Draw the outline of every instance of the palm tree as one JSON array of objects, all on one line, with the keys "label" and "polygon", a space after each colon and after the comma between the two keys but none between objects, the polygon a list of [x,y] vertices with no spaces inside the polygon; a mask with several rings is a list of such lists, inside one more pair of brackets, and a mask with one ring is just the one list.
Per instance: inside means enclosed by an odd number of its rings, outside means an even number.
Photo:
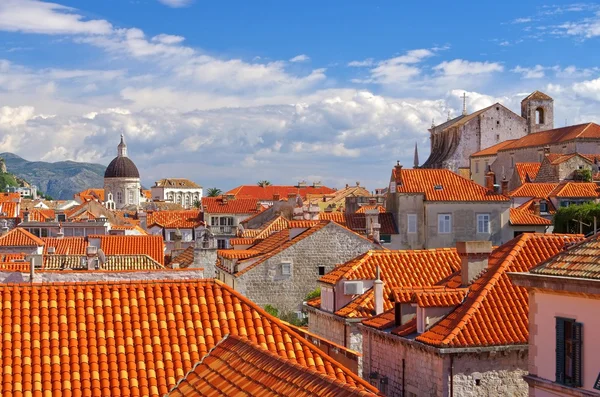
[{"label": "palm tree", "polygon": [[211,188],[210,187],[207,191],[207,196],[210,197],[216,197],[221,195],[222,193],[223,192],[219,189],[215,187]]},{"label": "palm tree", "polygon": [[196,208],[200,208],[201,204],[200,200],[195,200],[193,203],[193,207]]},{"label": "palm tree", "polygon": [[263,187],[270,186],[271,184],[271,182],[267,180],[260,180],[262,181],[258,181],[257,184],[258,186]]}]

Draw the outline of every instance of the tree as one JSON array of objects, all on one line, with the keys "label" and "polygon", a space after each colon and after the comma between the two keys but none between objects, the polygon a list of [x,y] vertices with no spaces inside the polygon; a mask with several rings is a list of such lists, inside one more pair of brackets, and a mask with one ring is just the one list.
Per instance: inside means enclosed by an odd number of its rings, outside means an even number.
[{"label": "tree", "polygon": [[257,182],[258,187],[259,186],[262,187],[270,186],[271,184],[271,182],[267,180],[261,180]]},{"label": "tree", "polygon": [[219,189],[215,187],[211,188],[210,187],[207,191],[207,196],[210,197],[216,197],[221,195],[222,193],[223,192]]},{"label": "tree", "polygon": [[594,230],[594,218],[596,218],[597,223],[597,227],[600,226],[600,204],[590,202],[578,205],[571,205],[559,208],[555,215],[553,220],[555,233],[581,233],[586,234]]},{"label": "tree", "polygon": [[321,295],[320,287],[317,287],[316,289],[308,293],[304,300],[304,301],[308,301],[314,298],[322,296]]},{"label": "tree", "polygon": [[196,208],[200,208],[201,204],[202,203],[198,200],[195,200],[193,203],[193,207]]}]

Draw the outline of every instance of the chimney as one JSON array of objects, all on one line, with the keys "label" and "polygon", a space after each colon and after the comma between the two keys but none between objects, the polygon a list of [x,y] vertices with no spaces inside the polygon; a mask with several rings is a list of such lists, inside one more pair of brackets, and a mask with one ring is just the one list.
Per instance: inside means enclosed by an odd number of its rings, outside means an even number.
[{"label": "chimney", "polygon": [[381,225],[378,223],[376,222],[372,224],[372,235],[373,241],[379,244],[381,240],[380,239],[380,229]]},{"label": "chimney", "polygon": [[490,190],[494,192],[495,173],[491,170],[491,166],[488,166],[488,170],[485,176],[485,187]]},{"label": "chimney", "polygon": [[225,205],[228,203],[228,198],[227,196],[223,196],[222,199],[222,204]]},{"label": "chimney", "polygon": [[534,215],[540,216],[541,211],[540,210],[540,202],[538,201],[534,201],[533,206],[534,211]]},{"label": "chimney", "polygon": [[27,208],[23,213],[23,222],[29,222],[29,216],[30,214]]},{"label": "chimney", "polygon": [[504,195],[508,195],[508,179],[507,181],[505,176],[501,182],[501,193]]},{"label": "chimney", "polygon": [[318,188],[322,187],[322,185],[321,181],[315,181],[317,182],[313,182],[313,188]]},{"label": "chimney", "polygon": [[259,202],[261,201],[257,201],[256,206],[256,211],[259,212],[263,209],[261,208],[263,208],[261,203]]},{"label": "chimney", "polygon": [[377,199],[374,197],[369,197],[368,201],[369,205],[376,205],[377,203]]},{"label": "chimney", "polygon": [[402,184],[402,177],[401,173],[402,169],[402,166],[398,160],[397,163],[395,167],[395,178],[396,186],[401,186]]},{"label": "chimney", "polygon": [[374,293],[374,297],[375,315],[379,315],[383,313],[384,309],[383,288],[383,282],[380,278],[380,268],[381,267],[377,266],[376,271],[376,279],[373,286]]},{"label": "chimney", "polygon": [[174,249],[177,250],[181,250],[182,233],[181,232],[179,228],[177,229],[176,230],[174,236]]},{"label": "chimney", "polygon": [[47,253],[49,255],[54,255],[56,251],[56,250],[54,246],[50,246],[49,248],[48,246]]},{"label": "chimney", "polygon": [[60,227],[56,236],[58,238],[64,238],[64,232],[62,227]]},{"label": "chimney", "polygon": [[492,251],[492,245],[491,241],[469,241],[465,242],[457,242],[457,252],[461,259],[461,268],[462,286],[464,287],[468,286],[479,277],[482,272],[488,267],[488,261],[490,254]]},{"label": "chimney", "polygon": [[34,282],[35,274],[35,261],[33,257],[31,257],[30,260],[30,283],[32,283]]},{"label": "chimney", "polygon": [[6,220],[7,219],[2,219],[1,221],[0,219],[1,233],[2,236],[7,234],[9,231],[8,224]]},{"label": "chimney", "polygon": [[280,201],[280,194],[278,193],[274,193],[273,196],[273,201],[276,202]]},{"label": "chimney", "polygon": [[550,154],[550,146],[548,145],[546,145],[543,150],[544,150],[544,155],[546,156]]}]

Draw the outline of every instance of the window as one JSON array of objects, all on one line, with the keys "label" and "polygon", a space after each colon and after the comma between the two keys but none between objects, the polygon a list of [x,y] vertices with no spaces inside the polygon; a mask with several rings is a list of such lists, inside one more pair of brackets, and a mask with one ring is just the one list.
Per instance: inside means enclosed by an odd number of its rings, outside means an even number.
[{"label": "window", "polygon": [[479,173],[479,161],[476,161],[475,164],[475,173]]},{"label": "window", "polygon": [[169,236],[168,234],[169,240],[167,241],[175,241],[175,238],[176,232],[169,232]]},{"label": "window", "polygon": [[233,226],[233,217],[221,217],[219,221],[221,226]]},{"label": "window", "polygon": [[496,134],[496,141],[499,142],[500,140],[500,135],[498,134]]},{"label": "window", "polygon": [[119,204],[123,203],[123,195],[121,191],[118,191],[117,194],[117,201]]},{"label": "window", "polygon": [[323,265],[319,266],[318,267],[318,275],[321,276],[325,275],[325,266],[321,266]]},{"label": "window", "polygon": [[544,124],[544,110],[541,108],[537,108],[535,114],[536,125],[537,124]]},{"label": "window", "polygon": [[556,320],[556,382],[569,386],[582,387],[582,323],[578,323],[573,319],[569,319],[557,317]]},{"label": "window", "polygon": [[498,127],[500,125],[500,121],[498,121],[496,123]]},{"label": "window", "polygon": [[548,206],[546,201],[545,200],[541,200],[539,204],[540,204],[540,212],[543,213],[547,213],[548,211]]},{"label": "window", "polygon": [[477,233],[484,233],[489,234],[490,232],[490,215],[488,214],[478,214],[477,217]]},{"label": "window", "polygon": [[417,233],[417,215],[415,214],[407,214],[407,233]]},{"label": "window", "polygon": [[291,263],[289,262],[282,262],[281,265],[281,274],[285,276],[287,276],[291,275]]},{"label": "window", "polygon": [[133,190],[129,190],[128,193],[128,202],[129,204],[133,204],[134,202],[134,192]]},{"label": "window", "polygon": [[226,249],[227,247],[227,240],[223,239],[218,239],[217,242],[217,248],[220,249]]},{"label": "window", "polygon": [[451,233],[451,214],[438,214],[438,233],[442,234],[446,234]]},{"label": "window", "polygon": [[219,218],[217,217],[211,217],[211,226],[218,226],[219,224]]}]

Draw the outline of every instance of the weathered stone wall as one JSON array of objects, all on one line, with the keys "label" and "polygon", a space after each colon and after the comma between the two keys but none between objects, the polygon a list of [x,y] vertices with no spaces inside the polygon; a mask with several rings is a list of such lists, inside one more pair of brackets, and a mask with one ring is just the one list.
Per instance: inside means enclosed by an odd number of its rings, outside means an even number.
[{"label": "weathered stone wall", "polygon": [[[554,127],[553,100],[549,99],[530,99],[528,100],[523,100],[521,104],[521,109],[522,117],[526,118],[528,129],[528,133],[533,133],[553,129]],[[536,121],[536,109],[542,109],[543,113],[543,122],[538,124]]]},{"label": "weathered stone wall", "polygon": [[[399,234],[396,236],[394,249],[421,249],[425,247],[426,234],[425,229],[425,215],[424,194],[405,194],[395,193],[393,199],[396,202],[394,207],[396,211],[394,215]],[[417,218],[417,233],[408,233],[408,214],[416,214]]]},{"label": "weathered stone wall", "polygon": [[[178,280],[199,279],[203,278],[203,271],[198,269],[194,270],[183,270],[132,271],[43,271],[39,271],[34,274],[34,283],[61,282],[107,282],[130,281],[157,280]],[[24,282],[30,282],[30,273],[8,272],[0,272],[0,283],[9,282],[15,282],[14,276],[19,274]]]},{"label": "weathered stone wall", "polygon": [[494,162],[496,155],[486,156],[471,158],[470,160],[470,164],[471,180],[482,186],[485,186],[485,175],[487,172],[487,166]]},{"label": "weathered stone wall", "polygon": [[[325,266],[325,273],[330,272],[337,265],[345,262],[371,249],[376,249],[375,244],[332,222],[325,227],[275,255],[248,271],[236,277],[235,288],[260,306],[271,305],[283,312],[301,310],[303,300],[307,294],[317,287],[317,280],[321,277],[318,273],[318,266]],[[281,274],[281,263],[291,261],[291,274],[287,276]]]},{"label": "weathered stone wall", "polygon": [[344,320],[332,314],[326,313],[313,308],[308,308],[308,328],[309,332],[313,333],[339,345],[346,347],[345,328]]},{"label": "weathered stone wall", "polygon": [[[378,373],[378,378],[387,377],[388,385],[383,387],[377,380],[374,385],[379,387],[383,394],[389,397],[401,397],[403,391],[419,396],[434,396],[445,397],[450,395],[451,358],[449,354],[440,354],[392,335],[361,326],[359,328],[363,335],[363,378],[369,380],[370,373]],[[526,397],[528,392],[528,385],[521,377],[527,373],[527,354],[525,346],[523,350],[519,350],[461,354],[453,354],[452,360],[453,386],[453,395],[462,397],[489,396],[507,396]],[[479,386],[475,380],[479,378]]]}]

